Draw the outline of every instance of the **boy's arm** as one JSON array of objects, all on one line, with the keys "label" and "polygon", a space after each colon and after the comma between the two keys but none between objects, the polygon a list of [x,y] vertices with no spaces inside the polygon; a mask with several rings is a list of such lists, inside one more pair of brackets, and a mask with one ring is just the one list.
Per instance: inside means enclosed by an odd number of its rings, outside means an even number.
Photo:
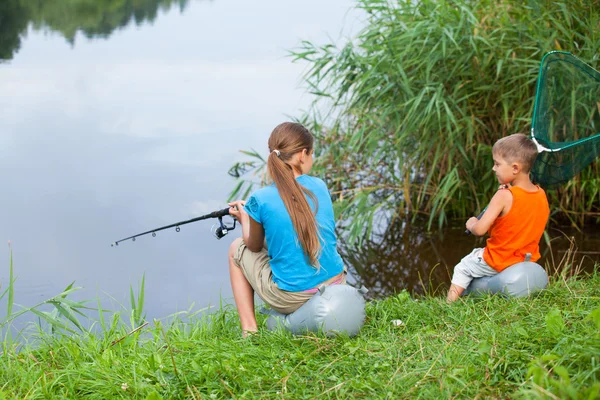
[{"label": "boy's arm", "polygon": [[501,189],[495,193],[481,219],[477,220],[477,218],[473,217],[468,220],[465,227],[473,234],[479,236],[485,235],[495,220],[506,208],[512,204],[512,195],[510,191],[506,189]]}]

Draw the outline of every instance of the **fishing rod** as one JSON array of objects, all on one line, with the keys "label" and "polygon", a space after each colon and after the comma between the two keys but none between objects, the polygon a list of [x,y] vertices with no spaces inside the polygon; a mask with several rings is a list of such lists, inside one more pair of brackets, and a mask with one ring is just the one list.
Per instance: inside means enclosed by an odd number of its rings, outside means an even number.
[{"label": "fishing rod", "polygon": [[208,214],[187,220],[175,223],[131,236],[111,243],[111,246],[118,246],[119,243],[130,239],[134,242],[137,237],[150,234],[154,237],[156,236],[156,232],[170,228],[175,227],[176,232],[180,232],[180,226],[190,223],[202,220],[214,218],[218,218],[218,227],[215,223],[213,234],[219,239],[220,239],[227,235],[229,231],[235,229],[236,225],[236,218],[233,219],[233,225],[229,226],[223,222],[222,218],[229,215],[229,208],[225,208]]}]

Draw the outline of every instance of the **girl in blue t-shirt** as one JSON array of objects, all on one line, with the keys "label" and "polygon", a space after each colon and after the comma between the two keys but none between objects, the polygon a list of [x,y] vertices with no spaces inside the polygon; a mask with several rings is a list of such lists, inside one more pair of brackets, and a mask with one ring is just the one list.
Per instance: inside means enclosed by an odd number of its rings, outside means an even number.
[{"label": "girl in blue t-shirt", "polygon": [[277,126],[271,134],[268,143],[270,153],[267,160],[267,171],[274,183],[257,191],[246,201],[239,200],[230,203],[230,213],[242,224],[242,237],[233,242],[229,251],[230,279],[244,337],[258,329],[254,311],[254,291],[267,304],[275,310],[286,315],[296,310],[312,297],[321,284],[346,284],[346,275],[342,260],[337,251],[337,242],[333,209],[329,191],[321,179],[307,175],[313,166],[314,137],[305,127],[298,123],[285,122]]}]

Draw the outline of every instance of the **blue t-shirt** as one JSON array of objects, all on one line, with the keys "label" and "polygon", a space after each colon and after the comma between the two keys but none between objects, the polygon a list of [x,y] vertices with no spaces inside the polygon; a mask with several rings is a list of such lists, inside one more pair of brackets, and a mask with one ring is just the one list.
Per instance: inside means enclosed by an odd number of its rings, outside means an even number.
[{"label": "blue t-shirt", "polygon": [[[336,248],[337,239],[334,230],[335,226],[333,208],[330,195],[325,183],[321,179],[307,175],[302,175],[297,178],[298,183],[313,193],[318,201],[316,220],[321,238],[321,254],[319,258],[320,270],[312,267],[299,242],[287,209],[274,184],[262,188],[254,193],[245,204],[245,209],[249,216],[262,225],[264,229],[270,262],[274,281],[280,289],[295,292],[310,289],[343,271],[343,261]],[[314,213],[315,205],[307,195],[307,199]]]}]

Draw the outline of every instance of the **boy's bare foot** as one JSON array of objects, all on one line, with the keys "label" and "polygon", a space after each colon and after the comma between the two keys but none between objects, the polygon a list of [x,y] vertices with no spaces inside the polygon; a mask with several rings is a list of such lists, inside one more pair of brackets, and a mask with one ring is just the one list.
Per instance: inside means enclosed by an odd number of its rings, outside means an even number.
[{"label": "boy's bare foot", "polygon": [[457,300],[464,291],[466,289],[454,284],[451,284],[447,297],[447,303],[451,303]]},{"label": "boy's bare foot", "polygon": [[253,336],[258,334],[258,331],[256,330],[243,330],[242,333],[242,337],[245,338]]}]

